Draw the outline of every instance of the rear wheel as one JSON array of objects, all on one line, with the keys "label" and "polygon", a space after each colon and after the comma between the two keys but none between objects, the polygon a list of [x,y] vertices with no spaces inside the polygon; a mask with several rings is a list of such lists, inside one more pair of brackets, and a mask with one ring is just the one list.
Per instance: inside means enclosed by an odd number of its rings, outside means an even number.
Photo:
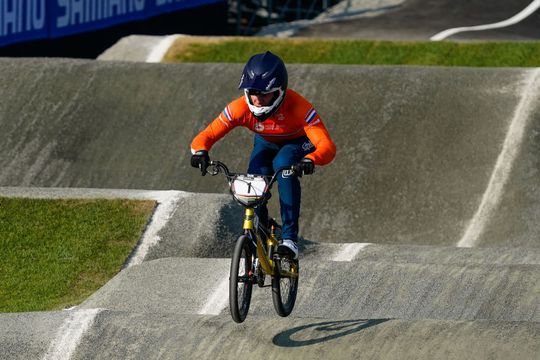
[{"label": "rear wheel", "polygon": [[250,238],[242,234],[237,240],[231,264],[229,284],[229,301],[231,316],[235,322],[240,323],[244,321],[248,313],[251,299],[253,280],[252,252],[249,245]]},{"label": "rear wheel", "polygon": [[298,260],[293,260],[287,257],[274,256],[274,260],[276,264],[277,274],[272,277],[272,294],[274,307],[279,316],[286,317],[292,312],[296,299],[298,287],[298,275],[299,265]]}]

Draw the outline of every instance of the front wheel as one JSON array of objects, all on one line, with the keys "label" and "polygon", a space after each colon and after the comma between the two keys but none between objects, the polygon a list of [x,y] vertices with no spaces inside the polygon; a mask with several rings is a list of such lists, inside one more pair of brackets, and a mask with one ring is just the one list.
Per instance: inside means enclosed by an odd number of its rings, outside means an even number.
[{"label": "front wheel", "polygon": [[299,264],[298,260],[293,260],[287,257],[283,257],[275,256],[274,259],[276,266],[276,275],[272,277],[272,295],[274,307],[278,315],[284,317],[288,316],[292,311],[294,307],[296,299],[298,287]]},{"label": "front wheel", "polygon": [[242,235],[237,240],[231,264],[229,284],[229,301],[231,316],[235,322],[240,323],[244,321],[248,313],[251,299],[253,282],[252,253],[249,244],[250,239],[246,236]]}]

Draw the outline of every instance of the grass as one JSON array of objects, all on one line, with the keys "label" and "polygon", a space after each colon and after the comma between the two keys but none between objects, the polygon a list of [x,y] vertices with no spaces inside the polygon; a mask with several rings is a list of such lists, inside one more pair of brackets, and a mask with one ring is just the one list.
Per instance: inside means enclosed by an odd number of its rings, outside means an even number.
[{"label": "grass", "polygon": [[334,64],[424,65],[445,66],[495,67],[540,67],[540,42],[495,42],[473,43],[444,42],[403,42],[291,38],[287,39],[215,37],[211,38],[199,37],[182,37],[170,48],[163,61],[168,63],[189,62],[211,62],[244,63],[254,54],[269,50],[281,56],[285,63]]},{"label": "grass", "polygon": [[99,199],[93,200],[61,200],[6,198],[0,197],[0,246],[2,258],[0,265],[0,312],[17,312],[55,310],[78,304],[103,285],[117,273],[138,241],[155,205],[154,201],[110,200]]}]

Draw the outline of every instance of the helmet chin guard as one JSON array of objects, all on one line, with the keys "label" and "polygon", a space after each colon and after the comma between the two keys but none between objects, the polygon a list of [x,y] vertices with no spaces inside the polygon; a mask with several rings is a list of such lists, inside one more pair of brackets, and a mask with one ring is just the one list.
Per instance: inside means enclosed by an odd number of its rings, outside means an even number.
[{"label": "helmet chin guard", "polygon": [[273,115],[277,110],[283,101],[286,92],[279,88],[279,89],[274,90],[279,92],[278,96],[273,100],[272,104],[265,106],[257,106],[253,105],[251,100],[249,96],[249,89],[244,89],[244,93],[246,101],[251,112],[255,117],[259,121],[263,121],[267,119]]}]

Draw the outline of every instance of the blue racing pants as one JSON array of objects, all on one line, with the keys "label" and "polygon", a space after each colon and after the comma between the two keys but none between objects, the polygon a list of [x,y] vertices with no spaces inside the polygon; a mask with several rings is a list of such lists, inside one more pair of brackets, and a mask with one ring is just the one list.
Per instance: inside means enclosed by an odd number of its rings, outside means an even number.
[{"label": "blue racing pants", "polygon": [[[314,146],[305,135],[297,139],[290,140],[279,143],[274,143],[267,141],[260,135],[255,135],[254,147],[250,159],[248,170],[249,174],[273,175],[275,171],[281,168],[290,166],[298,162],[306,155],[314,151]],[[282,238],[297,241],[299,228],[298,221],[300,215],[301,193],[301,189],[300,182],[297,176],[283,171],[277,178],[278,185],[282,226]],[[268,222],[268,210],[265,204],[256,208],[256,213],[263,225],[267,226]]]}]

